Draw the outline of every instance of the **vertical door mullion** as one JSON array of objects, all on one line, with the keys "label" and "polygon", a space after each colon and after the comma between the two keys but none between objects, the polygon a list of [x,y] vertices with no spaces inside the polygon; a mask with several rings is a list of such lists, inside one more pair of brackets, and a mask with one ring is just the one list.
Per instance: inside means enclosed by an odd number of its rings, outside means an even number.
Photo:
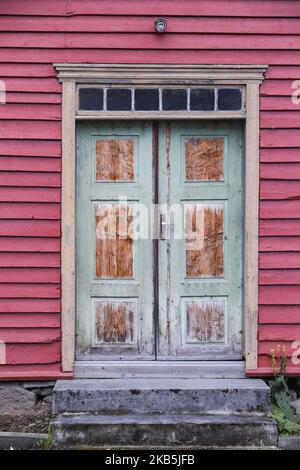
[{"label": "vertical door mullion", "polygon": [[158,207],[159,203],[159,128],[157,120],[152,126],[153,150],[153,172],[152,176],[153,182],[152,186],[153,188],[152,200],[153,204],[151,214],[151,232],[153,239],[152,241],[153,245],[153,288],[154,292],[153,313],[154,330],[155,352],[155,358],[157,358],[159,343],[158,345],[159,329],[159,253],[159,239],[160,233],[159,218],[160,216]]},{"label": "vertical door mullion", "polygon": [[[168,240],[164,239],[161,239],[161,227],[159,227],[158,254],[159,273],[158,286],[158,291],[159,295],[158,302],[159,313],[157,334],[158,334],[157,342],[158,346],[157,351],[157,359],[169,356],[170,338],[169,325],[169,313],[167,309],[168,285],[167,271],[168,261]],[[158,144],[159,154],[158,171],[159,175],[158,184],[158,199],[160,215],[162,212],[163,208],[166,208],[168,198],[167,183],[167,152],[166,145],[167,139],[166,126],[165,122],[160,121],[158,125]]]}]

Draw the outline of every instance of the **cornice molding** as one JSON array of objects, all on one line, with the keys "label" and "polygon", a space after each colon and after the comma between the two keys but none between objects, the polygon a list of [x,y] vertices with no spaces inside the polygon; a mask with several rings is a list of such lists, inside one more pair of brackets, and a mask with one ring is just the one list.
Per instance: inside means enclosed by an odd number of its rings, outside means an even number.
[{"label": "cornice molding", "polygon": [[165,64],[106,64],[66,63],[55,63],[54,66],[58,73],[59,82],[74,81],[78,83],[99,83],[122,84],[126,85],[131,84],[165,84],[174,85],[179,84],[183,85],[212,84],[235,84],[258,83],[263,81],[267,65],[195,65],[183,64],[179,65]]}]

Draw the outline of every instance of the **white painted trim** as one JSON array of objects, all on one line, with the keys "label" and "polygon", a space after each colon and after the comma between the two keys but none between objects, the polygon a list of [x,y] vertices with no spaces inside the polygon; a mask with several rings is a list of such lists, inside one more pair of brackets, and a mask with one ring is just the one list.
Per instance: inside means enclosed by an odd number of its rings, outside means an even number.
[{"label": "white painted trim", "polygon": [[246,86],[246,106],[247,114],[246,118],[245,163],[245,224],[244,231],[245,235],[244,242],[244,330],[244,352],[246,360],[246,368],[249,370],[257,368],[258,338],[257,339],[258,329],[258,235],[259,213],[259,84],[251,83]]},{"label": "white painted trim", "polygon": [[75,354],[75,173],[75,103],[76,91],[75,82],[63,82],[62,107],[62,213],[61,211],[62,223],[61,260],[62,300],[61,304],[62,308],[62,368],[63,372],[72,371]]},{"label": "white painted trim", "polygon": [[255,81],[263,81],[263,75],[266,69],[266,65],[192,65],[186,64],[182,65],[162,64],[80,64],[56,63],[54,66],[58,72],[59,81],[67,81],[71,80],[80,83],[106,83],[115,85],[119,82],[123,85],[128,84],[133,85],[144,84],[167,85],[182,84],[186,85],[197,84],[209,85],[214,84],[224,84],[239,85]]},{"label": "white painted trim", "polygon": [[157,120],[189,120],[212,119],[216,120],[229,119],[246,119],[246,112],[242,110],[240,111],[194,111],[190,112],[176,111],[177,112],[169,111],[147,112],[137,111],[120,112],[104,111],[97,112],[89,111],[76,111],[76,120],[80,121],[89,120],[105,121],[112,120],[121,120],[125,121],[130,120],[146,120],[150,121]]},{"label": "white painted trim", "polygon": [[75,361],[74,374],[76,378],[92,378],[96,379],[103,378],[181,378],[240,378],[245,377],[245,365],[244,361],[174,361],[170,362],[154,361]]}]

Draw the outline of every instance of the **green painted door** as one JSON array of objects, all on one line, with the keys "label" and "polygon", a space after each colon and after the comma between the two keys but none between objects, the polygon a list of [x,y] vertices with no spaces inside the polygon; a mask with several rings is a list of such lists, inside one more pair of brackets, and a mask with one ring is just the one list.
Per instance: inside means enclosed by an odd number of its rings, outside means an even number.
[{"label": "green painted door", "polygon": [[81,123],[77,130],[77,206],[76,210],[77,224],[76,268],[77,296],[77,359],[150,359],[155,357],[155,345],[153,311],[154,307],[153,272],[153,244],[151,238],[140,231],[145,229],[145,224],[138,226],[138,211],[140,207],[150,208],[153,196],[152,181],[152,123]]},{"label": "green painted door", "polygon": [[242,128],[238,122],[161,122],[158,126],[147,123],[79,123],[77,131],[77,248],[76,276],[77,282],[77,359],[93,360],[180,359],[202,360],[211,359],[241,359],[242,299],[242,226],[243,204],[242,181]]}]

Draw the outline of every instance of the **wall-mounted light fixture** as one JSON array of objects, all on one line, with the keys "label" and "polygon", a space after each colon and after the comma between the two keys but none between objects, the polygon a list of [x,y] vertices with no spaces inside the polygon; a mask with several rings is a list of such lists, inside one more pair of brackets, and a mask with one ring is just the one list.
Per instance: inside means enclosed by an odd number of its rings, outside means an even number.
[{"label": "wall-mounted light fixture", "polygon": [[155,26],[156,32],[160,33],[164,33],[166,31],[167,27],[167,21],[163,18],[157,18],[154,24]]}]

